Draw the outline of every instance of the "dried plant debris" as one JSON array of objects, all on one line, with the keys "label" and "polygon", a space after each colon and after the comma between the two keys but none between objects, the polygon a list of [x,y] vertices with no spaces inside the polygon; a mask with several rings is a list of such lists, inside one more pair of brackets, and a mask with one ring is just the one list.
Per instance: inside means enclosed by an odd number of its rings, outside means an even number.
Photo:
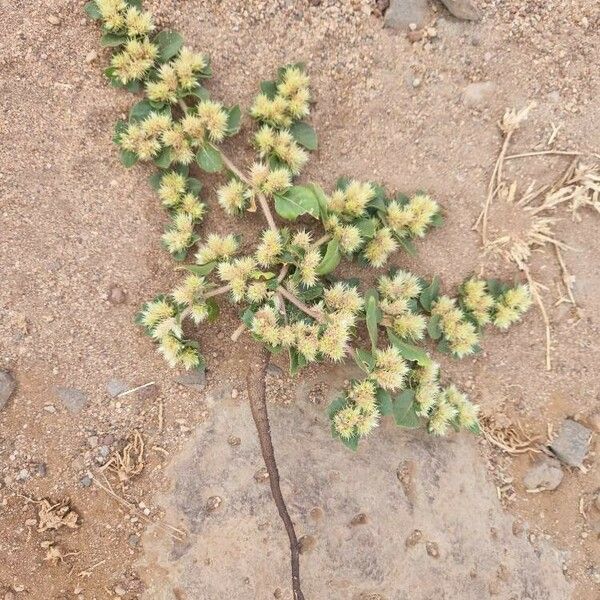
[{"label": "dried plant debris", "polygon": [[501,424],[497,423],[493,416],[480,416],[481,428],[485,438],[490,443],[505,452],[512,455],[528,453],[537,453],[541,452],[540,446],[541,438],[529,432],[517,420],[517,423]]},{"label": "dried plant debris", "polygon": [[[573,221],[582,221],[584,208],[600,213],[600,167],[597,163],[584,161],[583,156],[599,158],[597,154],[566,150],[549,150],[507,155],[508,148],[513,135],[527,118],[533,104],[520,111],[510,110],[505,113],[499,127],[503,135],[503,144],[493,170],[483,208],[473,228],[480,229],[484,253],[498,253],[525,273],[533,298],[540,310],[545,325],[546,349],[546,369],[551,370],[552,366],[551,357],[552,341],[550,321],[541,293],[547,289],[534,279],[528,266],[534,250],[544,251],[552,247],[560,268],[562,280],[566,293],[561,293],[556,303],[568,302],[578,309],[573,289],[574,278],[569,271],[561,251],[574,250],[556,236],[554,228],[559,219],[556,215],[557,208],[564,206],[570,211]],[[503,176],[505,161],[539,156],[563,156],[572,158],[569,167],[552,184],[536,187],[534,181],[519,198],[517,192],[517,182],[508,183]],[[492,202],[496,198],[503,200],[497,208],[501,235],[490,241],[488,224]],[[548,144],[554,143],[558,129],[553,124],[553,133]]]},{"label": "dried plant debris", "polygon": [[127,483],[134,477],[140,474],[143,470],[145,465],[144,463],[145,443],[142,435],[139,431],[135,430],[128,439],[127,443],[122,450],[114,453],[102,468],[103,471],[108,471],[117,475],[119,481],[123,485]]},{"label": "dried plant debris", "polygon": [[43,560],[53,565],[56,565],[63,562],[67,558],[71,556],[75,556],[79,554],[79,552],[65,552],[59,545],[54,542],[50,541],[44,541],[39,545],[46,550],[46,553]]},{"label": "dried plant debris", "polygon": [[74,529],[79,527],[79,515],[70,506],[70,500],[66,498],[57,503],[53,504],[47,499],[39,500],[38,519],[38,532],[44,532],[50,530],[57,530],[63,527]]}]

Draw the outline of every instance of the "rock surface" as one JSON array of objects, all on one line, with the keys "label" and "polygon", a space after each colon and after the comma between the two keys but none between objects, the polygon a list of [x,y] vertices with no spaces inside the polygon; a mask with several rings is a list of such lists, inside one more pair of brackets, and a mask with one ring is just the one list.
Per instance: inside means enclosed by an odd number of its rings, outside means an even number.
[{"label": "rock surface", "polygon": [[0,371],[0,410],[2,410],[7,404],[17,384],[11,374],[5,371]]},{"label": "rock surface", "polygon": [[389,7],[385,13],[384,22],[386,27],[397,29],[406,28],[411,24],[421,25],[424,21],[427,13],[427,4],[426,0],[391,0]]},{"label": "rock surface", "polygon": [[61,387],[56,389],[56,395],[68,411],[74,414],[79,413],[86,405],[88,401],[87,395],[79,389]]},{"label": "rock surface", "polygon": [[486,105],[492,98],[496,90],[496,85],[490,81],[485,81],[481,82],[477,82],[467,85],[463,91],[462,98],[462,102],[467,106],[473,108],[480,108]]},{"label": "rock surface", "polygon": [[557,488],[563,479],[563,473],[559,461],[545,457],[534,464],[525,474],[523,480],[526,489],[530,491],[535,490],[553,490]]},{"label": "rock surface", "polygon": [[[566,600],[570,593],[557,552],[544,543],[534,548],[525,536],[514,537],[511,518],[501,510],[493,484],[487,480],[475,437],[464,435],[437,440],[421,432],[400,430],[387,423],[354,454],[331,438],[320,407],[295,405],[287,407],[270,406],[272,428],[285,497],[299,537],[311,541],[309,550],[301,558],[304,593],[309,599],[350,600],[373,598],[380,600],[419,600],[449,598],[480,600],[494,591],[502,598],[535,598],[539,600]],[[272,501],[267,482],[256,481],[253,475],[263,466],[248,406],[229,399],[222,401],[209,422],[198,429],[169,469],[173,489],[157,501],[166,509],[165,521],[185,527],[190,533],[184,541],[178,542],[157,528],[148,529],[143,540],[144,553],[138,566],[147,588],[143,599],[175,600],[181,597],[203,599],[289,598],[289,566],[287,538]],[[224,500],[217,511],[211,511],[206,502],[216,495]],[[422,533],[412,543],[404,542],[416,528]],[[226,441],[235,434],[242,442],[234,447]],[[351,524],[356,513],[364,514],[360,526]],[[414,469],[403,468],[410,461]]]},{"label": "rock surface", "polygon": [[477,7],[472,0],[441,0],[451,14],[459,19],[468,20],[478,20],[481,18],[481,14]]},{"label": "rock surface", "polygon": [[579,467],[582,465],[588,450],[588,446],[592,433],[589,429],[577,422],[567,418],[563,423],[556,439],[550,444],[550,448],[561,461],[570,466]]}]

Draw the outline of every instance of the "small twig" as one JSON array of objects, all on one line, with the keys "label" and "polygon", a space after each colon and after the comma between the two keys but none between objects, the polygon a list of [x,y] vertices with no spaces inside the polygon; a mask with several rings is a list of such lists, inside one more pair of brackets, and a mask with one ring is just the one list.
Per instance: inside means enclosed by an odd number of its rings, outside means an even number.
[{"label": "small twig", "polygon": [[164,423],[164,403],[160,399],[158,406],[158,431],[159,433],[163,431]]},{"label": "small twig", "polygon": [[[165,523],[155,522],[140,511],[132,504],[99,482],[95,476],[92,480],[94,484],[122,505],[138,515],[143,520],[150,524],[154,524],[158,527],[164,530],[175,539],[182,541],[186,538],[187,533],[171,525]],[[175,532],[180,535],[175,535]]]},{"label": "small twig", "polygon": [[155,384],[155,383],[156,382],[152,381],[122,392],[118,394],[117,394],[116,398],[120,398],[136,392],[140,390]]},{"label": "small twig", "polygon": [[204,294],[204,299],[206,299],[226,293],[230,291],[232,286],[228,284],[211,290]]},{"label": "small twig", "polygon": [[235,342],[236,341],[237,341],[242,334],[246,328],[246,325],[243,323],[241,323],[231,336],[231,340]]},{"label": "small twig", "polygon": [[333,236],[330,234],[325,234],[318,239],[317,239],[313,245],[316,249],[317,248],[331,240]]},{"label": "small twig", "polygon": [[261,192],[257,194],[259,204],[264,215],[271,230],[278,232],[278,228],[275,222],[267,201],[266,197]]},{"label": "small twig", "polygon": [[570,300],[574,307],[578,307],[572,290],[572,285],[571,276],[567,268],[562,255],[560,248],[557,244],[553,244],[558,261],[561,268],[562,278],[564,284],[568,294]]},{"label": "small twig", "polygon": [[249,183],[248,178],[242,173],[228,156],[221,150],[219,150],[222,159],[227,169],[233,173],[239,180],[247,184]]},{"label": "small twig", "polygon": [[320,323],[324,323],[324,318],[322,313],[312,309],[284,287],[280,285],[277,290],[283,297],[293,304],[298,308],[311,317]]},{"label": "small twig", "polygon": [[544,304],[538,291],[536,282],[532,278],[528,266],[523,263],[522,268],[526,276],[530,288],[534,298],[541,312],[545,326],[546,348],[546,370],[548,371],[552,370],[551,359],[551,332],[550,321]]},{"label": "small twig", "polygon": [[600,158],[600,155],[595,153],[589,153],[582,151],[554,150],[547,150],[543,151],[538,151],[515,154],[506,156],[504,160],[510,160],[530,157],[547,156],[551,155],[564,156],[592,156],[596,158]]},{"label": "small twig", "polygon": [[488,217],[489,209],[493,199],[496,195],[501,182],[501,178],[504,158],[514,130],[509,130],[505,135],[502,147],[495,164],[488,186],[488,191],[484,206],[477,220],[472,228],[476,230],[481,222],[482,225],[481,235],[483,244],[486,245],[487,241],[487,235]]}]

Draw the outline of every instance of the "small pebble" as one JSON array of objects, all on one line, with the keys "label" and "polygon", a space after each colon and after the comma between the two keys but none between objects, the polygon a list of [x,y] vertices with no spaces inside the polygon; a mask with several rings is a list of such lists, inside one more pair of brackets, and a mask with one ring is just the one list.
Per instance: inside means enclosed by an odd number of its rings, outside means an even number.
[{"label": "small pebble", "polygon": [[53,15],[51,15],[47,17],[47,21],[51,24],[55,26],[57,26],[61,24],[61,20],[57,16]]},{"label": "small pebble", "polygon": [[90,476],[86,475],[80,479],[80,484],[84,487],[90,487],[92,483],[92,479]]},{"label": "small pebble", "polygon": [[222,503],[222,498],[218,496],[213,496],[209,497],[206,503],[206,509],[208,512],[212,512],[218,509]]}]

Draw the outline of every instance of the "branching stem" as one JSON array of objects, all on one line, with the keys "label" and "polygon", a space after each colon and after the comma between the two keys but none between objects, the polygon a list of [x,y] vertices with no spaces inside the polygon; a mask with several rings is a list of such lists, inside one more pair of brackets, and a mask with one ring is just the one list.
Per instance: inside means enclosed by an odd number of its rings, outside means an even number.
[{"label": "branching stem", "polygon": [[282,296],[301,310],[306,314],[310,316],[314,319],[320,323],[324,323],[324,317],[322,313],[313,309],[307,305],[298,298],[284,287],[280,285],[277,290]]}]

